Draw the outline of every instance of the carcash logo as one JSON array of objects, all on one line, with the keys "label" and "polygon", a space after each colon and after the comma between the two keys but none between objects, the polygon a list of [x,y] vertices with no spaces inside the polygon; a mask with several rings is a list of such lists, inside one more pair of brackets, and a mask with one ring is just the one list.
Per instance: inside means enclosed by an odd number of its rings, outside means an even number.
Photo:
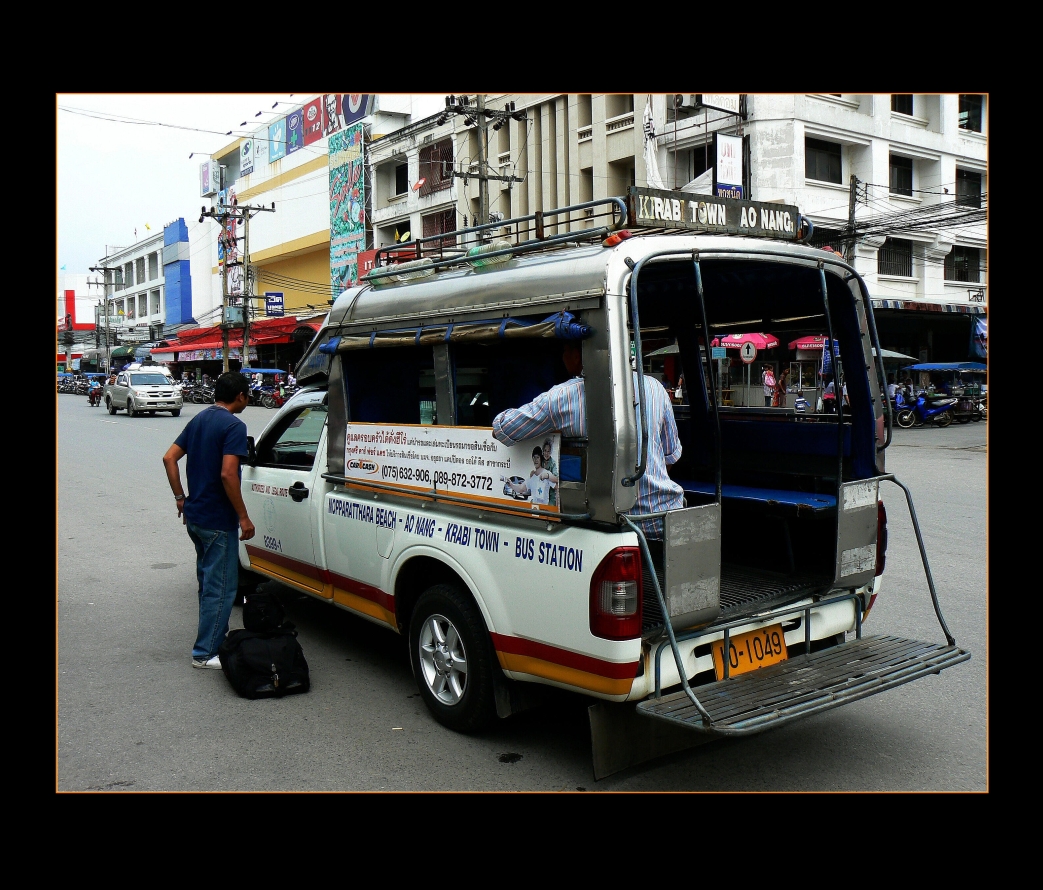
[{"label": "carcash logo", "polygon": [[307,109],[306,114],[309,122],[313,121],[317,115],[317,110],[313,105]]},{"label": "carcash logo", "polygon": [[364,459],[353,459],[348,461],[348,469],[368,474],[375,474],[379,472],[380,468],[378,464],[370,460]]}]

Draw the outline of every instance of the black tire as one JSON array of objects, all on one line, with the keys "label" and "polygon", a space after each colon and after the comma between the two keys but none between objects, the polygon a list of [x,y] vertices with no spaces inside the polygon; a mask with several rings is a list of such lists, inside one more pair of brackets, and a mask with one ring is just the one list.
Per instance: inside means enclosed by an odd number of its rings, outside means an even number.
[{"label": "black tire", "polygon": [[904,409],[899,412],[896,418],[896,421],[899,427],[906,429],[911,428],[914,424],[915,420],[915,416],[912,410],[908,409]]},{"label": "black tire", "polygon": [[411,617],[409,631],[410,661],[421,697],[437,721],[452,730],[464,733],[478,732],[489,724],[496,715],[493,681],[494,662],[490,639],[477,605],[464,590],[453,584],[439,584],[428,589],[421,596]]},{"label": "black tire", "polygon": [[133,417],[137,416],[137,414],[134,407],[132,398],[128,397],[126,405],[126,410],[128,417]]},{"label": "black tire", "polygon": [[946,410],[935,417],[934,421],[937,426],[943,428],[949,426],[953,420],[953,412],[950,410]]},{"label": "black tire", "polygon": [[956,421],[962,424],[965,424],[970,422],[972,418],[970,414],[960,414],[955,416]]},{"label": "black tire", "polygon": [[179,417],[181,413],[181,409],[174,409],[170,412],[172,416],[173,417]]},{"label": "black tire", "polygon": [[111,399],[106,399],[106,405],[109,415],[116,415],[117,411],[116,407],[112,404]]},{"label": "black tire", "polygon": [[976,410],[971,413],[970,420],[976,422],[981,421],[983,416],[980,410]]},{"label": "black tire", "polygon": [[274,400],[270,394],[265,394],[262,398],[261,403],[264,408],[271,409],[275,409],[275,404]]}]

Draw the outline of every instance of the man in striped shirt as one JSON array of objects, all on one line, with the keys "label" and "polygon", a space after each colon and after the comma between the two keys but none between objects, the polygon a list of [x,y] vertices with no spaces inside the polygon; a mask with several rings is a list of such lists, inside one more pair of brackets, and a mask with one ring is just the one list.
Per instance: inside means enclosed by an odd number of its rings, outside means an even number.
[{"label": "man in striped shirt", "polygon": [[[585,382],[582,376],[582,351],[580,341],[568,340],[564,344],[563,361],[572,378],[539,395],[529,403],[516,409],[506,409],[492,420],[493,437],[507,446],[557,430],[565,437],[586,437],[585,398]],[[648,453],[645,471],[637,484],[637,501],[629,513],[644,514],[682,508],[684,504],[683,489],[668,476],[667,468],[680,458],[682,450],[670,400],[661,383],[647,375],[643,375],[643,396],[648,424]],[[643,520],[638,523],[649,540],[663,541],[663,519]]]}]

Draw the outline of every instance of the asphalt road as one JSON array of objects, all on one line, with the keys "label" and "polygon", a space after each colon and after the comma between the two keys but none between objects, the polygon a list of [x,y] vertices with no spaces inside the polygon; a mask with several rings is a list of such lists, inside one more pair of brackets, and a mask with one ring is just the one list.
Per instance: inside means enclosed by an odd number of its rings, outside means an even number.
[{"label": "asphalt road", "polygon": [[[594,781],[586,698],[552,690],[544,706],[511,717],[479,736],[456,735],[433,721],[417,694],[403,639],[386,630],[274,583],[299,634],[313,677],[310,693],[278,700],[251,701],[237,697],[221,672],[193,670],[189,662],[197,611],[193,548],[179,520],[160,457],[199,406],[187,406],[180,418],[110,416],[81,396],[57,395],[58,517],[56,791],[114,791],[988,791],[986,423],[895,431],[887,468],[911,489],[945,620],[959,645],[971,651],[973,659],[944,672],[770,732],[703,745]],[[902,489],[883,485],[890,535],[884,586],[865,630],[943,642]],[[259,434],[275,412],[249,407],[242,416],[254,436]],[[231,627],[241,626],[241,610],[235,609]]]}]

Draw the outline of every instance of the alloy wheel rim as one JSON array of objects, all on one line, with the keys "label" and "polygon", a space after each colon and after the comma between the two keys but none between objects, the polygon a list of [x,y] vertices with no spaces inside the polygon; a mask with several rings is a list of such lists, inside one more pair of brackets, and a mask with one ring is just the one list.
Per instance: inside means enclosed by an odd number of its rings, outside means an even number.
[{"label": "alloy wheel rim", "polygon": [[451,621],[443,615],[433,614],[426,619],[421,630],[419,642],[419,656],[421,669],[425,683],[434,697],[443,704],[452,706],[459,703],[466,690],[467,670],[466,651],[459,633]]}]

